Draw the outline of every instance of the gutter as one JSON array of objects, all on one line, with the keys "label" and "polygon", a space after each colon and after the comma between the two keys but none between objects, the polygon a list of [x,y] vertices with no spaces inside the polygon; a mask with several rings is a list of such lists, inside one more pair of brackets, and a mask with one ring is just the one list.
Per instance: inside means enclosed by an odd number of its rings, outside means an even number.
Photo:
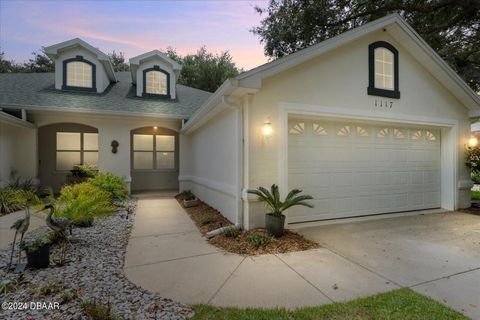
[{"label": "gutter", "polygon": [[181,133],[187,134],[193,131],[199,127],[205,122],[207,121],[217,113],[216,110],[221,109],[224,98],[225,95],[229,95],[234,89],[238,87],[238,80],[234,79],[227,79],[204,103],[189,119],[186,123],[181,129]]},{"label": "gutter", "polygon": [[[33,124],[23,119],[20,119],[16,117],[2,111],[0,111],[0,123],[7,123],[15,126],[29,128],[33,129],[37,127]],[[23,110],[22,108],[22,114],[23,112],[24,108]]]}]

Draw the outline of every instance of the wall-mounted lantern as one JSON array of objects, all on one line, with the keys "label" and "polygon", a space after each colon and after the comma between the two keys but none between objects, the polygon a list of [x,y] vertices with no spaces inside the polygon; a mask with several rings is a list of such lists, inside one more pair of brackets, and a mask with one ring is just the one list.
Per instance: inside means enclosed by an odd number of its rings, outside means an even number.
[{"label": "wall-mounted lantern", "polygon": [[478,138],[474,136],[471,136],[468,141],[468,147],[473,148],[477,146],[479,141],[478,142]]},{"label": "wall-mounted lantern", "polygon": [[119,144],[118,141],[114,140],[111,142],[112,152],[114,154],[116,154],[118,151]]},{"label": "wall-mounted lantern", "polygon": [[263,136],[265,139],[269,138],[272,134],[273,133],[272,124],[268,118],[264,123],[262,128],[262,132]]}]

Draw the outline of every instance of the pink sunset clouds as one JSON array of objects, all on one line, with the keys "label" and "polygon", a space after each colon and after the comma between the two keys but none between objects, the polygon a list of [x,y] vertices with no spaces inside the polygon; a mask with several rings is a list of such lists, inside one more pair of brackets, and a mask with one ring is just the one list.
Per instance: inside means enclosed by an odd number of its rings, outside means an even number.
[{"label": "pink sunset clouds", "polygon": [[182,55],[193,53],[204,44],[210,52],[229,51],[237,65],[245,69],[250,69],[268,61],[263,52],[263,48],[258,38],[248,30],[258,25],[261,17],[253,10],[255,5],[265,6],[268,2],[262,1],[120,1],[115,2],[105,1],[90,2],[84,1],[74,1],[62,2],[58,1],[14,2],[1,1],[0,6],[0,48],[5,52],[6,58],[21,61],[29,59],[32,51],[39,50],[41,46],[46,46],[77,37],[81,38],[105,52],[124,51],[127,58],[155,49],[164,50],[171,45]]}]

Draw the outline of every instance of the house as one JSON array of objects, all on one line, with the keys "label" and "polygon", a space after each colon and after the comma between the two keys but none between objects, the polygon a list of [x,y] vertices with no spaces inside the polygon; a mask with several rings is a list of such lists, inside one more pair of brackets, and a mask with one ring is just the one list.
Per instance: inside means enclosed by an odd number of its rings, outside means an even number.
[{"label": "house", "polygon": [[[11,166],[24,176],[38,176],[41,184],[59,186],[72,165],[79,162],[98,163],[100,169],[124,176],[133,191],[155,189],[190,189],[203,200],[220,211],[232,222],[251,228],[263,225],[265,208],[245,191],[250,188],[278,183],[284,195],[290,188],[299,188],[312,195],[315,208],[292,208],[287,215],[289,223],[438,208],[453,210],[469,206],[471,181],[463,159],[470,135],[470,118],[480,116],[480,99],[398,14],[382,18],[290,55],[255,68],[227,81],[213,94],[175,84],[180,66],[157,50],[131,59],[131,73],[114,73],[105,55],[78,38],[47,48],[47,52],[56,62],[56,74],[0,75],[0,104],[10,114],[2,113],[2,154],[1,179],[6,179]],[[119,143],[117,154],[112,152],[112,141]]]},{"label": "house", "polygon": [[101,171],[108,171],[124,177],[132,191],[159,189],[178,189],[179,159],[179,133],[183,120],[188,118],[211,94],[204,91],[176,84],[181,68],[177,63],[159,51],[152,51],[130,59],[131,72],[114,72],[112,64],[107,55],[80,39],[75,39],[44,48],[45,52],[55,63],[55,73],[19,74],[0,74],[0,105],[3,110],[0,117],[1,151],[0,181],[7,181],[13,171],[22,177],[38,177],[41,187],[52,187],[57,192],[65,181],[70,169],[76,164],[85,163],[97,165]]}]

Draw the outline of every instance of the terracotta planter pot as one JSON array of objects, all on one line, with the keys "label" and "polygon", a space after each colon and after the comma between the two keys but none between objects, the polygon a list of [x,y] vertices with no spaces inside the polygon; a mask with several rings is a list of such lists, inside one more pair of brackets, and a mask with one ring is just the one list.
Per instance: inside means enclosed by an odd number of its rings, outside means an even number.
[{"label": "terracotta planter pot", "polygon": [[277,216],[270,213],[265,215],[265,219],[266,229],[268,233],[277,238],[282,236],[283,234],[285,222],[285,215],[283,215]]},{"label": "terracotta planter pot", "polygon": [[184,207],[188,208],[189,207],[194,207],[199,205],[199,200],[200,199],[196,198],[192,200],[183,200],[183,203]]}]

